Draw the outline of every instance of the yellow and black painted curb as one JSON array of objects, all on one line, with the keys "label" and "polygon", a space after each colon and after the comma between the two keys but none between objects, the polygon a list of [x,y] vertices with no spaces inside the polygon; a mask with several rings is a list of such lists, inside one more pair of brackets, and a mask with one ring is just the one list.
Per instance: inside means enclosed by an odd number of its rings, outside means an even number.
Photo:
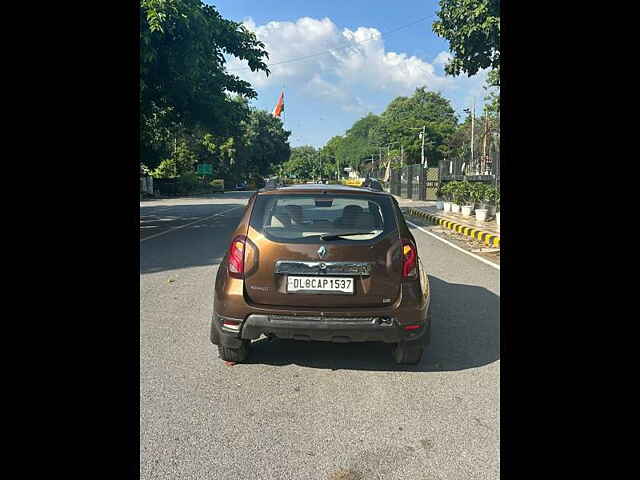
[{"label": "yellow and black painted curb", "polygon": [[459,224],[438,216],[425,212],[425,211],[409,207],[407,210],[410,215],[424,218],[433,223],[437,224],[461,234],[465,235],[480,241],[489,246],[500,248],[500,237],[494,234],[470,227]]}]

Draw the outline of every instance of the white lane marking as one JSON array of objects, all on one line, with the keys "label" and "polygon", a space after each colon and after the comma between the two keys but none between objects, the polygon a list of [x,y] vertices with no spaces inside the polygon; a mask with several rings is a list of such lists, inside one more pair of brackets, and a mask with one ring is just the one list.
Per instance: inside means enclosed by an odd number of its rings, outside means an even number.
[{"label": "white lane marking", "polygon": [[196,220],[187,224],[177,226],[165,231],[146,237],[140,240],[140,243],[147,240],[163,235],[168,233],[194,224],[214,217],[222,215],[228,212],[240,208],[244,207],[241,205],[216,214]]},{"label": "white lane marking", "polygon": [[492,262],[472,253],[467,251],[460,247],[440,237],[405,219],[406,222],[414,227],[427,234],[460,251],[488,265],[500,271],[500,265]]}]

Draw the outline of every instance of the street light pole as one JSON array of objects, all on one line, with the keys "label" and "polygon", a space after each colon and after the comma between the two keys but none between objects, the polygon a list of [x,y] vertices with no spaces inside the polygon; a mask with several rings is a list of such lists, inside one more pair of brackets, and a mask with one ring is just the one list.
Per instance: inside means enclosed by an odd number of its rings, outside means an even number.
[{"label": "street light pole", "polygon": [[424,168],[425,163],[424,148],[425,142],[425,138],[426,126],[427,125],[423,126],[421,137],[422,137],[422,157],[421,162]]}]

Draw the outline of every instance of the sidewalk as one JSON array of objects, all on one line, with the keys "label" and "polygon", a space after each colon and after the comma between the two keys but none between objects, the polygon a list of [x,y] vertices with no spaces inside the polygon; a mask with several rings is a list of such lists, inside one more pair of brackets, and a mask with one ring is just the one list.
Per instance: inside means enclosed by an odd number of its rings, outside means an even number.
[{"label": "sidewalk", "polygon": [[500,244],[500,227],[493,218],[484,222],[476,220],[475,216],[465,217],[460,213],[445,212],[437,209],[435,201],[420,201],[404,199],[396,196],[399,205],[407,214],[422,217],[434,223],[439,224],[446,228],[481,241],[487,245],[499,248]]}]

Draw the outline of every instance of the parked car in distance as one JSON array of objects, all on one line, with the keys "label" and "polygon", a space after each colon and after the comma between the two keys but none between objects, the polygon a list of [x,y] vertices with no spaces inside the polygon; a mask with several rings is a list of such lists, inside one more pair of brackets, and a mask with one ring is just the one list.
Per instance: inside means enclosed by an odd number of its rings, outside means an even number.
[{"label": "parked car in distance", "polygon": [[239,182],[241,183],[236,184],[234,189],[237,191],[246,191],[247,189],[247,184],[243,182]]},{"label": "parked car in distance", "polygon": [[367,177],[361,186],[369,188],[376,191],[383,191],[382,183],[377,179],[372,177]]},{"label": "parked car in distance", "polygon": [[250,199],[240,222],[232,235],[229,248],[219,266],[216,279],[210,339],[218,347],[220,359],[241,363],[248,358],[252,341],[262,336],[309,341],[351,342],[378,341],[392,344],[393,359],[400,364],[414,364],[419,362],[430,339],[431,328],[429,283],[413,237],[393,196],[366,188],[337,185],[296,185],[255,192]]}]

